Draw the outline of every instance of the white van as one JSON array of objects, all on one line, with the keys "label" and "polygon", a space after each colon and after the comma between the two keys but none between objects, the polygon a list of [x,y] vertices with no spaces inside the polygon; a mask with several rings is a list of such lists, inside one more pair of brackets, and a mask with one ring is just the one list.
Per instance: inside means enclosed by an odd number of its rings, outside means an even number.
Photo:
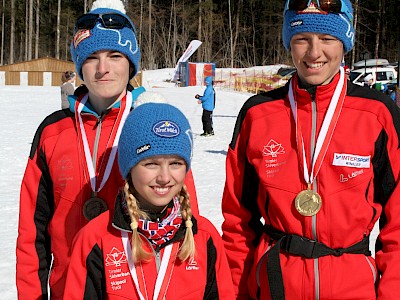
[{"label": "white van", "polygon": [[350,75],[350,81],[361,86],[365,85],[364,78],[370,74],[373,76],[373,84],[378,83],[385,84],[394,79],[397,78],[397,73],[394,67],[389,65],[388,61],[384,59],[368,59],[368,60],[355,63],[354,66],[355,69],[351,70]]},{"label": "white van", "polygon": [[356,84],[363,86],[364,84],[364,79],[367,75],[371,74],[373,77],[373,84],[378,83],[385,84],[394,79],[397,78],[397,74],[396,70],[392,67],[373,67],[375,68],[371,68],[352,70],[350,73],[350,81],[351,81]]}]

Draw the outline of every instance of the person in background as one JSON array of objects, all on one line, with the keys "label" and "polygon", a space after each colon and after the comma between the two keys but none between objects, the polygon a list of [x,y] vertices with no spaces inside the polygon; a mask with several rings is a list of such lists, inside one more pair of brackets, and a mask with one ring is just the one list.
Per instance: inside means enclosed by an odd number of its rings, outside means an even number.
[{"label": "person in background", "polygon": [[115,203],[114,216],[108,211],[93,220],[79,232],[73,247],[70,265],[68,271],[64,299],[211,299],[234,299],[232,282],[222,240],[217,230],[207,218],[192,215],[190,196],[184,183],[184,178],[190,167],[193,149],[193,136],[188,120],[176,107],[165,103],[145,103],[140,105],[131,112],[124,124],[118,146],[118,161],[120,170],[125,182],[125,187],[118,196]]},{"label": "person in background", "polygon": [[[222,227],[224,243],[234,283],[236,299],[391,299],[400,299],[400,183],[400,113],[395,104],[383,93],[355,85],[346,79],[341,63],[345,54],[352,50],[354,43],[353,10],[350,0],[316,1],[287,0],[283,15],[283,44],[290,52],[297,71],[285,86],[269,92],[251,97],[243,106],[238,116],[226,161],[226,180],[222,202],[223,222]],[[380,231],[375,247],[375,257],[370,256],[369,243],[370,234],[379,218]]]},{"label": "person in background", "polygon": [[75,89],[74,85],[76,77],[76,73],[72,71],[67,71],[62,73],[61,80],[62,83],[60,87],[61,91],[61,108],[64,109],[69,108],[69,105],[68,96],[74,94]]},{"label": "person in background", "polygon": [[363,80],[364,80],[364,86],[371,88],[373,87],[374,82],[373,75],[371,74],[369,74],[365,76]]},{"label": "person in background", "polygon": [[[147,94],[142,87],[128,91],[128,82],[139,71],[140,52],[133,23],[126,13],[122,0],[98,0],[93,2],[90,12],[79,17],[76,22],[71,47],[71,53],[77,72],[88,90],[77,97],[69,96],[71,108],[57,111],[45,118],[36,131],[21,186],[18,234],[16,249],[16,282],[19,299],[62,299],[63,295],[67,268],[70,260],[72,242],[77,232],[92,219],[108,209],[113,211],[115,198],[120,187],[124,186],[124,180],[119,173],[117,161],[117,145],[123,124],[135,101]],[[192,174],[190,170],[185,182],[192,197],[192,210],[196,213],[197,204]]]},{"label": "person in background", "polygon": [[206,88],[202,97],[198,94],[195,95],[195,98],[198,99],[198,104],[202,104],[203,111],[202,116],[203,132],[200,136],[210,136],[214,135],[212,115],[215,107],[215,91],[213,87],[212,77],[208,75],[205,79]]}]

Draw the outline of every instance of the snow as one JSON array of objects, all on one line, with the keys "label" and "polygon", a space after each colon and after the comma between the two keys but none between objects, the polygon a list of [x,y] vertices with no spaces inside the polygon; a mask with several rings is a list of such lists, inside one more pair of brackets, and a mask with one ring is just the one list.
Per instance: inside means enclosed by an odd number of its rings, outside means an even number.
[{"label": "snow", "polygon": [[[27,161],[33,136],[40,122],[49,114],[60,108],[61,104],[59,87],[7,86],[0,86],[0,110],[3,114],[0,120],[0,138],[1,142],[0,153],[0,235],[3,241],[3,245],[0,249],[0,299],[17,299],[15,283],[15,249],[17,234],[20,186]],[[194,150],[192,166],[201,214],[210,219],[219,231],[222,223],[221,200],[225,177],[225,159],[238,112],[243,103],[252,95],[216,87],[217,101],[213,119],[215,135],[211,137],[201,137],[202,129],[201,117],[202,109],[194,97],[195,94],[202,94],[204,90],[203,86],[177,88],[173,83],[169,83],[164,80],[171,77],[173,69],[162,69],[164,70],[148,71],[144,72],[143,83],[147,90],[160,93],[166,98],[168,102],[180,108],[189,119],[194,134]],[[271,68],[264,68],[264,72],[270,72]]]}]

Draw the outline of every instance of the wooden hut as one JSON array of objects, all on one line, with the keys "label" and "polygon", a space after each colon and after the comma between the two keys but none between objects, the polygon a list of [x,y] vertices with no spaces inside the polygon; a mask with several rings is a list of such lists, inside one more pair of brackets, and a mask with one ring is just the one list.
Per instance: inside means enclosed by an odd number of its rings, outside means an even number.
[{"label": "wooden hut", "polygon": [[[61,77],[62,73],[69,70],[71,71],[75,71],[75,64],[71,61],[59,60],[54,58],[45,58],[40,58],[8,65],[0,66],[0,74],[3,70],[5,79],[3,83],[0,84],[11,85],[48,86],[59,86],[61,83]],[[130,83],[135,87],[140,86],[142,81],[140,71]],[[78,86],[82,84],[81,79],[77,75],[75,85]]]}]

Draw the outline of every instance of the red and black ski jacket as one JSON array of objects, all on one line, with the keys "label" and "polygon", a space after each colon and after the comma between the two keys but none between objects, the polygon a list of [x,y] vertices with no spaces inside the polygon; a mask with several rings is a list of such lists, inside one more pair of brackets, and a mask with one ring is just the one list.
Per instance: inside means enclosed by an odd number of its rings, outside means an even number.
[{"label": "red and black ski jacket", "polygon": [[[273,91],[251,97],[244,105],[239,113],[226,159],[226,180],[222,204],[224,219],[222,227],[224,243],[233,278],[237,299],[272,299],[271,292],[278,285],[282,284],[285,299],[400,299],[400,178],[400,115],[398,107],[382,93],[347,82],[347,94],[330,143],[313,187],[323,200],[320,211],[315,216],[302,216],[295,208],[294,201],[299,192],[307,188],[297,147],[296,127],[288,99],[288,85]],[[317,137],[339,78],[338,74],[329,85],[314,87],[313,92],[296,86],[293,91],[297,104],[297,113],[304,142],[306,161],[310,164]],[[368,254],[368,237],[378,219],[381,230],[377,241],[375,259]]]},{"label": "red and black ski jacket", "polygon": [[[127,232],[131,237],[130,221],[129,216],[125,213],[121,203],[123,197],[118,197],[112,222],[110,212],[106,212],[94,219],[78,233],[73,249],[67,277],[64,299],[107,299],[112,300],[121,299],[140,299],[132,277],[128,263],[129,257],[125,251],[122,239],[122,232]],[[184,300],[209,299],[234,300],[232,280],[221,237],[213,225],[205,217],[197,216],[192,219],[196,251],[194,258],[183,262],[176,258],[164,299]],[[164,253],[165,245],[172,243],[180,243],[184,236],[186,228],[182,225],[171,240],[154,250],[149,244],[150,243],[142,234],[143,244],[149,252],[156,251],[151,261],[141,263],[142,277],[145,282],[148,299],[153,299],[156,279],[158,272],[157,262]]]},{"label": "red and black ski jacket", "polygon": [[[85,203],[91,196],[90,178],[87,174],[85,157],[82,151],[75,121],[74,104],[77,99],[70,96],[71,108],[57,111],[47,117],[38,128],[35,135],[21,187],[19,221],[16,254],[17,258],[16,267],[16,282],[19,299],[36,299],[48,297],[48,282],[52,299],[62,299],[64,288],[66,273],[69,261],[72,242],[76,234],[88,221],[83,214],[83,207]],[[81,114],[91,152],[93,154],[96,137],[98,141],[96,161],[97,171],[102,172],[102,160],[106,152],[110,150],[111,144],[107,147],[107,142],[120,109],[118,103],[106,114],[99,116],[93,111],[88,101]],[[124,183],[120,174],[116,157],[109,177],[104,186],[96,196],[106,201],[108,208],[113,209],[114,202],[119,189]],[[189,170],[185,183],[191,196],[191,202],[194,214],[198,214],[196,195],[192,174]],[[133,102],[143,91],[143,87],[132,91]]]}]

